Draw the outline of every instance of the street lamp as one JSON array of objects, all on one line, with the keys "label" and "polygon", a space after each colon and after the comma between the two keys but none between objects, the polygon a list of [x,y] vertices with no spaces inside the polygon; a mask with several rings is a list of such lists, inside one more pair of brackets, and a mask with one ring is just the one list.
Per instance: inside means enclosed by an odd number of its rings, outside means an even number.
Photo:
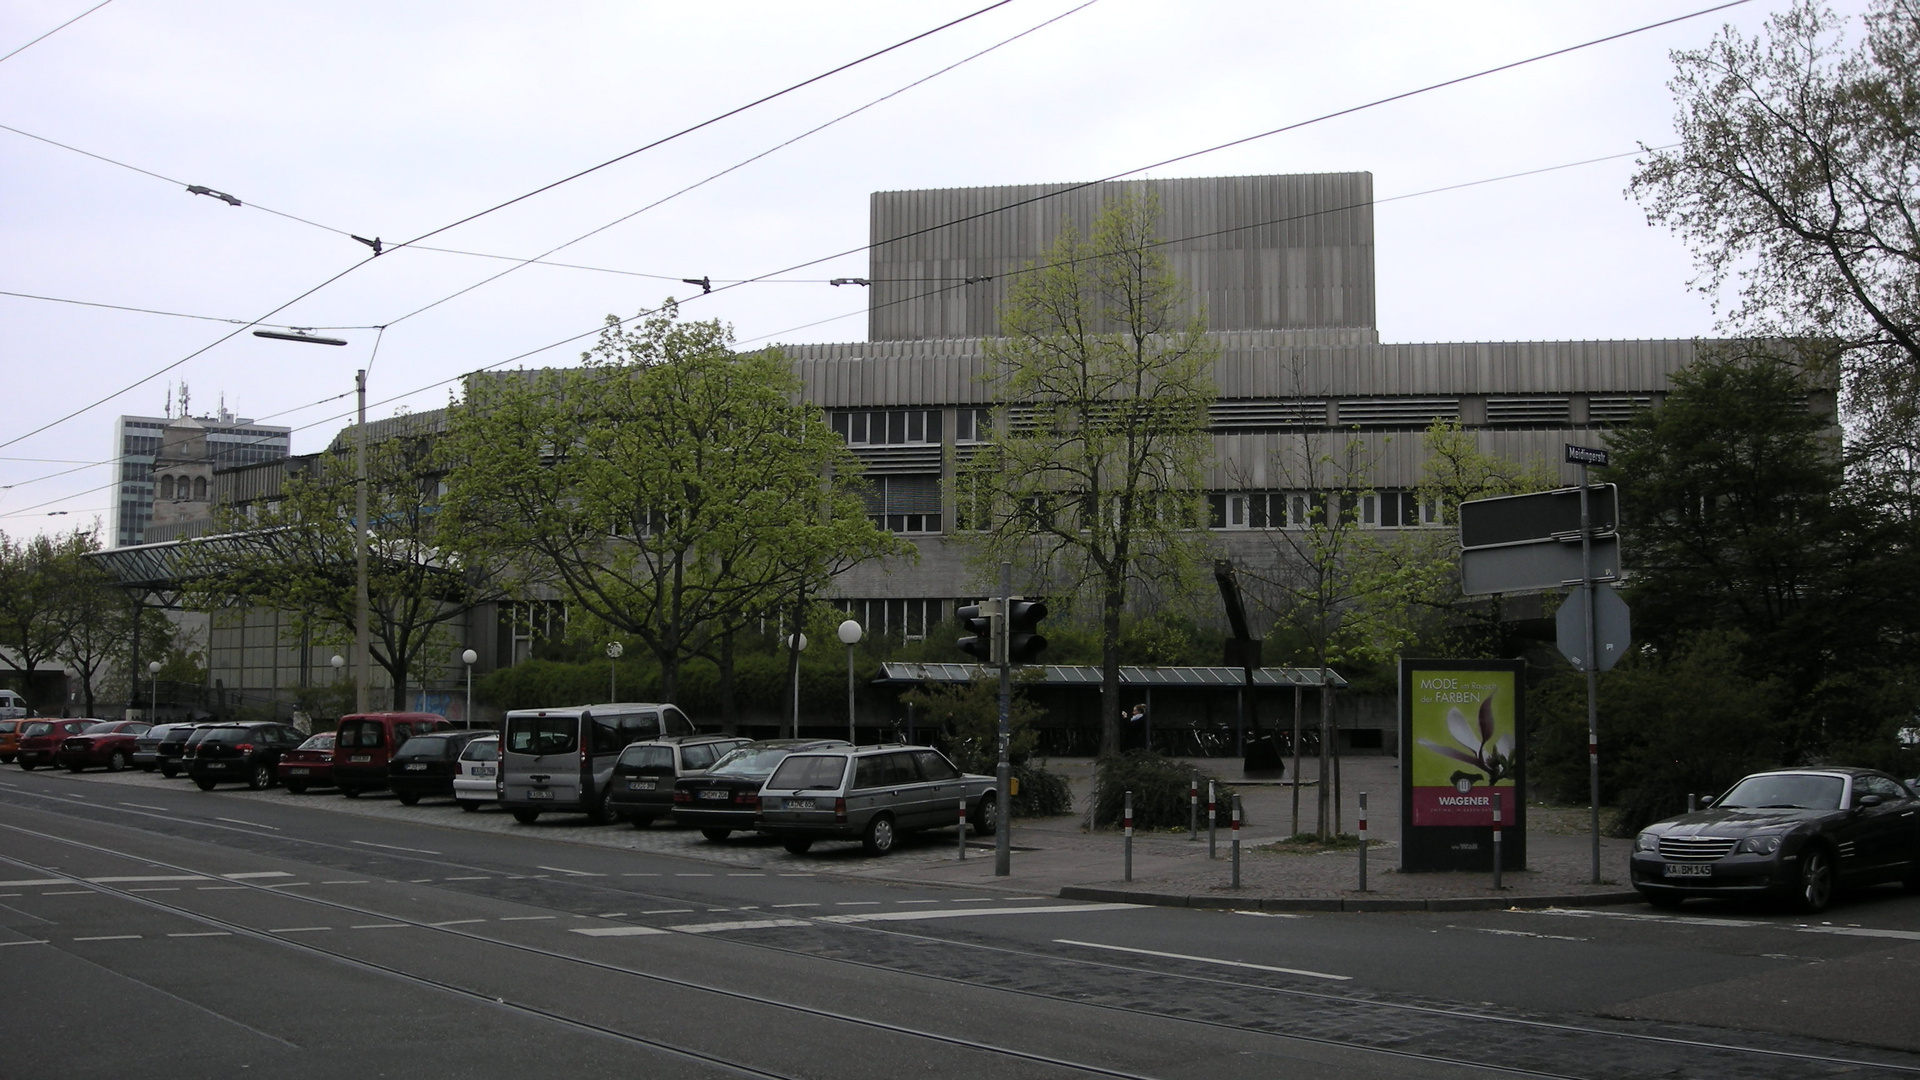
[{"label": "street lamp", "polygon": [[473,726],[472,705],[472,668],[478,657],[477,652],[470,648],[462,651],[461,658],[465,666],[466,674],[466,701],[463,719],[469,726]]},{"label": "street lamp", "polygon": [[618,700],[617,689],[617,660],[623,653],[623,644],[618,641],[612,641],[606,647],[606,654],[610,661],[610,688],[609,701],[614,702]]},{"label": "street lamp", "polygon": [[854,647],[862,638],[863,630],[860,624],[852,619],[847,619],[840,624],[837,631],[839,638],[847,647],[849,744],[857,745],[855,726],[855,696]]},{"label": "street lamp", "polygon": [[153,720],[157,721],[157,674],[163,665],[158,661],[151,661],[148,665],[150,676],[150,713]]},{"label": "street lamp", "polygon": [[804,633],[794,633],[788,637],[787,644],[795,655],[793,667],[794,673],[792,691],[792,723],[791,736],[797,739],[800,717],[800,680],[797,655],[805,650],[808,644],[808,640]]}]

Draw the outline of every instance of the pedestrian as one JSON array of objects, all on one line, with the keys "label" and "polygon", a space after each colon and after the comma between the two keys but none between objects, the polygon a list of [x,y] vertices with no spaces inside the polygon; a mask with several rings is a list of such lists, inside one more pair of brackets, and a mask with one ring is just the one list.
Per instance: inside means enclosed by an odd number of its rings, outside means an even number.
[{"label": "pedestrian", "polygon": [[1126,733],[1124,748],[1150,749],[1148,742],[1148,732],[1146,707],[1144,703],[1137,703],[1130,714],[1123,715],[1123,728]]}]

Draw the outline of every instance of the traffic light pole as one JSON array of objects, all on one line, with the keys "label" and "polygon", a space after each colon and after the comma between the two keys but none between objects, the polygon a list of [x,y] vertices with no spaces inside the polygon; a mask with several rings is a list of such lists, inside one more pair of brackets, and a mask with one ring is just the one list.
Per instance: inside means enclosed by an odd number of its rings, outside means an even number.
[{"label": "traffic light pole", "polygon": [[[996,796],[998,803],[995,832],[995,876],[1010,876],[1010,727],[1011,671],[1010,648],[1003,644],[995,650],[999,668],[998,756],[996,774]],[[995,636],[997,643],[1010,642],[1011,586],[1011,563],[1003,562],[1000,567],[1000,602],[1003,615],[998,621],[1001,629]]]}]

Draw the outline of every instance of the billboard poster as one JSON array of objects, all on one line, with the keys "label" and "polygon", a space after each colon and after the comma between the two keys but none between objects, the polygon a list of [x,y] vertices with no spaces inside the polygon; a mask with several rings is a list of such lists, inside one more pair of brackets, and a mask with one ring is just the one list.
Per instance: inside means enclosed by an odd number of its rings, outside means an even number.
[{"label": "billboard poster", "polygon": [[1402,870],[1492,869],[1493,813],[1496,797],[1501,811],[1503,861],[1510,870],[1524,868],[1524,773],[1523,663],[1513,661],[1402,660],[1400,674],[1402,781]]}]

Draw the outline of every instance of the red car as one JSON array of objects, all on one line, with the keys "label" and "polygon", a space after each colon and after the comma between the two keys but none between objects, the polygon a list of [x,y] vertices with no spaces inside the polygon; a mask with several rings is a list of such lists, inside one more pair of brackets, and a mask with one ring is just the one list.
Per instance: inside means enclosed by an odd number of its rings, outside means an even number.
[{"label": "red car", "polygon": [[131,766],[137,737],[149,730],[150,725],[141,721],[97,722],[79,734],[70,736],[60,743],[55,756],[56,763],[72,772],[79,772],[90,766],[103,766],[109,771],[123,771]]},{"label": "red car", "polygon": [[342,718],[336,728],[333,777],[336,786],[347,797],[356,797],[364,791],[386,790],[390,769],[391,754],[414,735],[450,730],[453,725],[439,714],[404,712],[352,714]]},{"label": "red car", "polygon": [[20,767],[29,771],[40,765],[52,765],[59,747],[66,738],[82,733],[91,727],[111,723],[94,719],[35,719],[27,721],[21,728],[17,754]]},{"label": "red car", "polygon": [[290,794],[302,794],[310,786],[331,786],[333,782],[333,763],[332,756],[336,738],[333,732],[312,735],[297,748],[286,753],[277,766],[278,780]]}]

